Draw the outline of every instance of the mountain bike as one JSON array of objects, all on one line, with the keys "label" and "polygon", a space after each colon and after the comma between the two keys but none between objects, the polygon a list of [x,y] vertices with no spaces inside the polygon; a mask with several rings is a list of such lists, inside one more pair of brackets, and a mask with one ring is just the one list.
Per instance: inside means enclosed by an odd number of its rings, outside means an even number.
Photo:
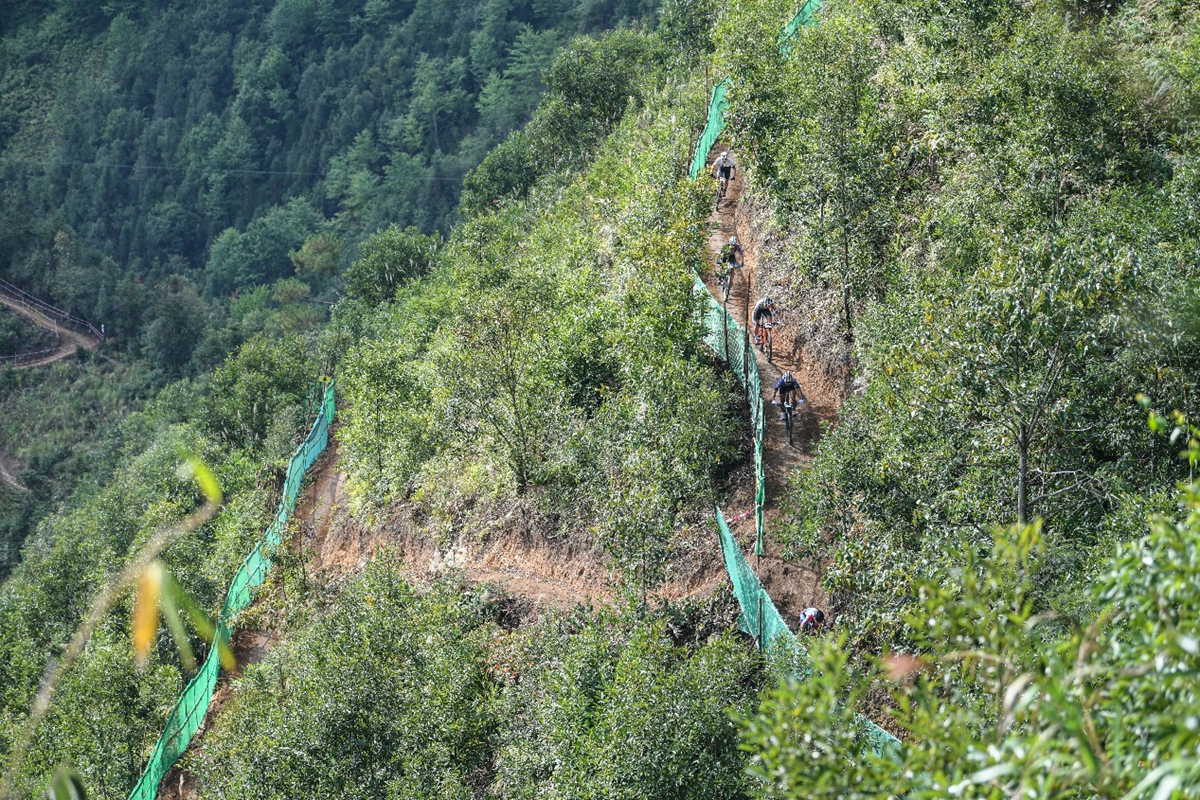
[{"label": "mountain bike", "polygon": [[744,263],[731,263],[723,260],[718,264],[717,279],[722,291],[722,299],[723,303],[727,302],[730,295],[735,273],[743,267]]},{"label": "mountain bike", "polygon": [[718,265],[717,276],[718,283],[721,288],[722,296],[722,302],[727,303],[730,294],[733,274],[732,265],[724,262]]},{"label": "mountain bike", "polygon": [[768,320],[756,323],[755,338],[755,344],[765,355],[768,363],[771,363],[773,354],[773,339],[772,335],[773,321]]},{"label": "mountain bike", "polygon": [[730,177],[726,175],[722,174],[717,178],[718,183],[715,200],[714,211],[718,211],[722,200],[726,194]]},{"label": "mountain bike", "polygon": [[[789,400],[783,403],[783,414],[787,435],[788,444],[790,447],[793,443],[793,429],[795,410],[798,405],[803,404],[804,400],[797,402]],[[773,401],[773,405],[779,406],[778,401]]]}]

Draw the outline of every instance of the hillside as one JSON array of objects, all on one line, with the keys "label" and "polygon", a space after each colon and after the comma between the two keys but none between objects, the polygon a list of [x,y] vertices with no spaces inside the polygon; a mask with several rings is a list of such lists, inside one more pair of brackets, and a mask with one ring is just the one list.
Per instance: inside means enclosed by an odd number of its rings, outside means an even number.
[{"label": "hillside", "polygon": [[[1200,73],[1200,15],[1186,3],[931,2],[666,2],[655,23],[565,40],[600,11],[533,5],[564,37],[519,125],[465,173],[452,227],[432,235],[377,198],[359,206],[361,248],[350,254],[342,209],[297,240],[296,275],[252,280],[232,299],[187,277],[170,282],[172,297],[220,307],[220,357],[181,361],[112,426],[94,456],[107,478],[86,482],[38,526],[0,592],[0,744],[13,797],[40,794],[61,765],[95,797],[127,797],[192,674],[216,675],[223,658],[195,607],[236,632],[202,728],[160,790],[155,766],[135,796],[405,798],[1194,797],[1199,791],[1200,429],[1195,425],[1200,334],[1194,77]],[[209,508],[100,620],[27,743],[21,736],[38,684],[98,595],[158,532]],[[274,209],[211,241],[242,270],[242,245],[301,209],[282,195]],[[804,396],[790,445],[770,392],[783,369],[797,373]],[[769,294],[777,301],[771,354],[742,343],[750,306]],[[114,345],[112,362],[66,360],[47,369],[130,376],[147,361]],[[74,400],[28,370],[22,395],[0,398],[37,420],[36,404]],[[724,304],[715,261],[736,233],[746,256]],[[739,163],[723,202],[705,174],[723,150]],[[66,20],[30,4],[14,30],[47,34]],[[798,638],[788,629],[810,603],[825,609],[827,625]],[[159,19],[129,13],[88,23],[109,32]],[[261,18],[272,36],[305,14],[276,8]],[[309,443],[323,438],[337,396],[329,450],[308,470]],[[266,582],[252,593],[242,582],[249,552]],[[404,141],[379,139],[391,159],[408,152]],[[315,315],[303,311],[314,294],[335,304]],[[286,511],[306,470],[309,482],[293,515]],[[341,19],[318,2],[312,20]],[[8,149],[33,141],[21,126]]]},{"label": "hillside", "polygon": [[[200,380],[249,339],[311,334],[328,320],[328,308],[344,290],[340,279],[371,235],[388,227],[446,234],[455,222],[463,175],[528,119],[544,90],[541,75],[569,38],[650,17],[654,6],[597,2],[569,8],[535,3],[342,3],[274,1],[248,3],[83,4],[39,2],[7,4],[0,27],[0,279],[106,329],[102,357],[3,379],[0,391],[0,455],[21,473],[30,493],[21,497],[0,486],[0,575],[46,514],[78,487],[103,482],[120,460],[99,455],[122,447],[114,432],[121,419],[181,376]],[[28,329],[3,323],[0,356],[39,348]]]}]

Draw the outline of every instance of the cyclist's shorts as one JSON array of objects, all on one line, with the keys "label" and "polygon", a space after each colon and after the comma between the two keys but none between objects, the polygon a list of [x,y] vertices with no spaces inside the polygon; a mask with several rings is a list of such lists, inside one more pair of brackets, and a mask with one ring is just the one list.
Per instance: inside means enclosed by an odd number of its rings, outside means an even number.
[{"label": "cyclist's shorts", "polygon": [[719,177],[727,179],[731,178],[732,169],[733,169],[732,165],[719,167]]},{"label": "cyclist's shorts", "polygon": [[765,321],[771,321],[772,317],[772,312],[768,309],[755,309],[753,312],[753,321],[757,323]]}]

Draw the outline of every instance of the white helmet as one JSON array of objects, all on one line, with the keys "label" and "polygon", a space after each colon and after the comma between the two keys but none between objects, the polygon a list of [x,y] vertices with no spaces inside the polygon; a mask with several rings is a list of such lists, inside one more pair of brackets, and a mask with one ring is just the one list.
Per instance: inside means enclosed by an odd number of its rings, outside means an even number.
[{"label": "white helmet", "polygon": [[735,236],[731,236],[729,244],[734,244],[736,245],[738,241],[736,235]]},{"label": "white helmet", "polygon": [[721,158],[726,158],[728,155],[728,151],[722,151],[721,156]]}]

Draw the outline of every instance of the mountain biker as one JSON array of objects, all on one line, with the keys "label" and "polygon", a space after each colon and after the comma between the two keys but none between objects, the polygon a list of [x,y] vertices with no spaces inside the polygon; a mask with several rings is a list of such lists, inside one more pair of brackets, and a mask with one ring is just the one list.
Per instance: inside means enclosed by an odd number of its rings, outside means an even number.
[{"label": "mountain biker", "polygon": [[816,608],[809,607],[805,609],[798,618],[797,631],[803,633],[809,633],[814,632],[820,628],[824,622],[824,615],[822,611]]},{"label": "mountain biker", "polygon": [[[784,372],[777,382],[772,397],[772,402],[778,394],[781,403],[785,405],[790,401],[794,407],[805,400],[798,382],[790,371]],[[780,420],[785,418],[784,412],[781,411]]]},{"label": "mountain biker", "polygon": [[720,259],[723,264],[727,264],[732,268],[740,268],[744,262],[744,252],[738,241],[737,236],[732,236],[721,250]]},{"label": "mountain biker", "polygon": [[736,166],[733,160],[729,155],[728,151],[723,151],[713,164],[712,173],[713,177],[719,180],[723,179],[727,181],[732,179],[736,170]]},{"label": "mountain biker", "polygon": [[752,318],[754,325],[754,334],[755,342],[758,343],[765,341],[765,329],[762,323],[772,321],[772,313],[776,306],[772,298],[768,295],[758,301],[754,307],[752,314]]}]

